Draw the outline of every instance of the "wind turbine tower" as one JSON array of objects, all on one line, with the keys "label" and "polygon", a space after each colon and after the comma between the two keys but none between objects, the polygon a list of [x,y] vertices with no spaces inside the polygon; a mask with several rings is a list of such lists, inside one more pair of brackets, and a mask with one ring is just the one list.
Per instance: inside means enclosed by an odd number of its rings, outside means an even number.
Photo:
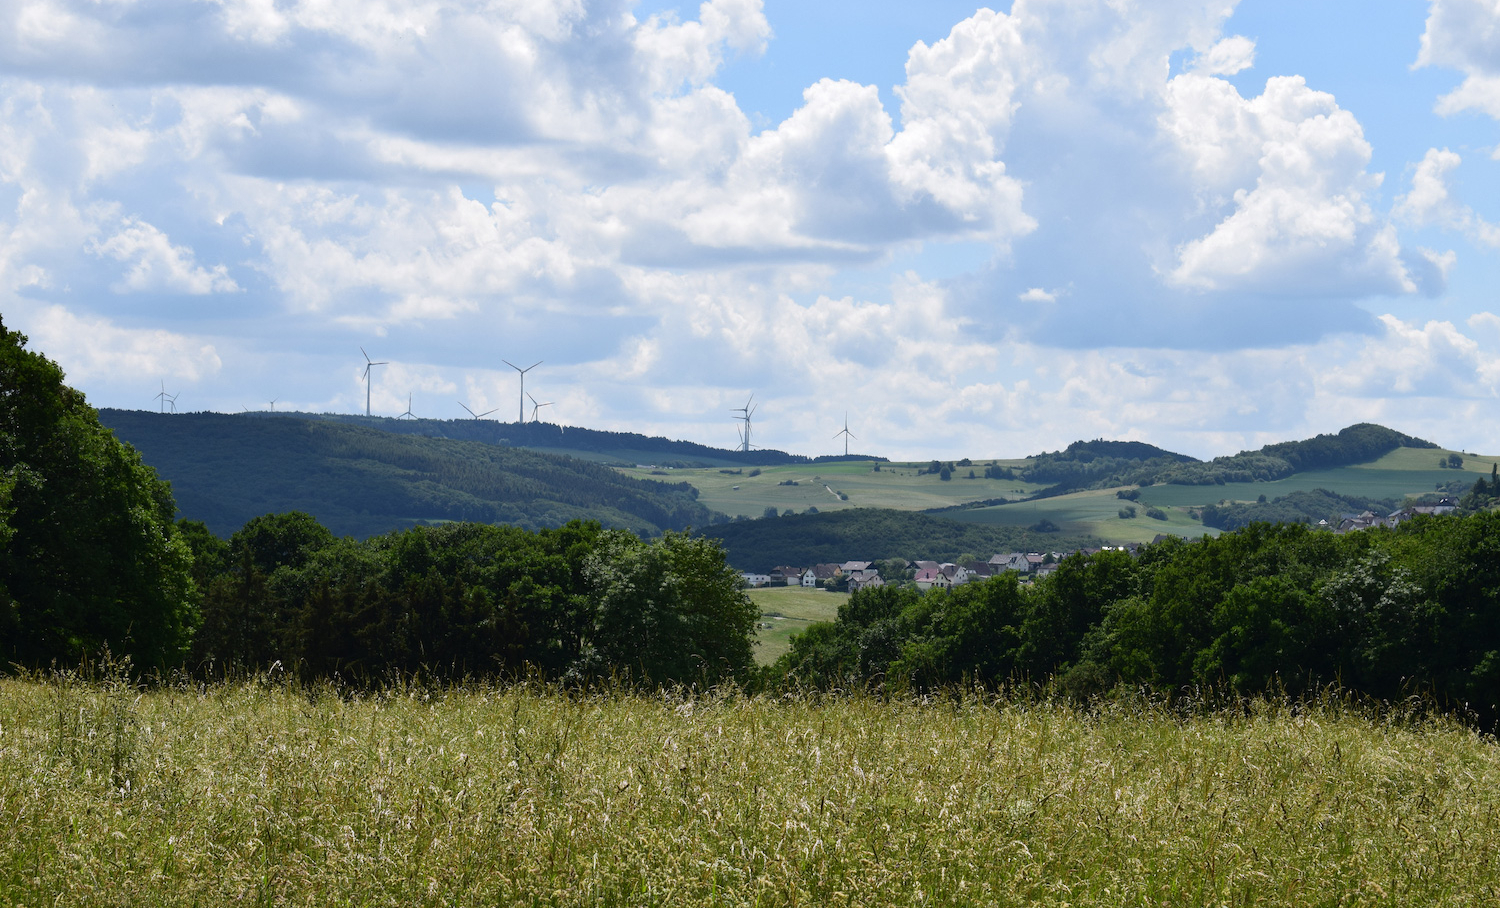
[{"label": "wind turbine tower", "polygon": [[744,426],[741,435],[741,450],[747,452],[752,449],[751,438],[752,418],[757,406],[752,406],[753,397],[752,393],[745,406],[731,410],[733,412],[743,414],[734,418],[743,422]]},{"label": "wind turbine tower", "polygon": [[366,413],[367,417],[371,415],[371,408],[370,404],[371,398],[372,368],[379,365],[389,364],[385,361],[376,362],[369,360],[368,354],[360,347],[362,353],[367,361],[367,365],[364,371],[363,377],[367,385],[367,409]]},{"label": "wind turbine tower", "polygon": [[848,442],[850,438],[856,438],[850,431],[847,424],[847,412],[844,419],[844,427],[842,431],[833,436],[835,439],[843,435],[845,448],[844,455],[847,457],[849,453]]},{"label": "wind turbine tower", "polygon": [[531,366],[523,369],[507,361],[501,360],[512,368],[517,370],[520,374],[521,387],[518,399],[518,423],[524,423],[525,419],[524,406],[526,395],[524,389],[524,378],[525,374],[540,365],[543,361],[538,361]]},{"label": "wind turbine tower", "polygon": [[171,404],[175,413],[175,401],[176,395],[168,395],[165,391],[164,380],[161,385],[161,391],[154,398],[160,400],[160,412],[164,414],[169,403]]},{"label": "wind turbine tower", "polygon": [[412,396],[409,392],[408,408],[402,415],[397,417],[398,419],[407,418],[415,419],[416,418],[411,408]]}]

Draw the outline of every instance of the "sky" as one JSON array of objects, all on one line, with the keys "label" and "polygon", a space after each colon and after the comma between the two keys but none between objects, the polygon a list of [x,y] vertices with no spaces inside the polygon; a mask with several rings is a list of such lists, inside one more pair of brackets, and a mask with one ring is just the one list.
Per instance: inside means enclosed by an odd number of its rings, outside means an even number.
[{"label": "sky", "polygon": [[1463,451],[1500,452],[1500,0],[1016,0],[984,9],[953,1],[581,0],[0,0],[0,313],[99,407],[156,409],[163,389],[181,410],[363,412],[367,350],[372,411],[386,416],[532,418],[573,425],[738,446],[737,407],[754,406],[752,443],[806,455],[841,453],[846,419],[853,451],[901,459],[1022,456],[1093,438],[1140,440],[1204,458],[1374,421]]}]

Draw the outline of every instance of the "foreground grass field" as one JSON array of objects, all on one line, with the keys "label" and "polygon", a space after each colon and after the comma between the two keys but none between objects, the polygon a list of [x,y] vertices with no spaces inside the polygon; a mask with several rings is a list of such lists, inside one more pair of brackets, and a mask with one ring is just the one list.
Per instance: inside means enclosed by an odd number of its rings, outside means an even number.
[{"label": "foreground grass field", "polygon": [[1374,721],[1332,706],[1299,712],[1268,705],[1198,718],[1178,718],[1151,706],[1117,706],[1090,713],[1053,704],[1005,705],[973,699],[922,704],[839,699],[643,696],[569,697],[542,690],[407,691],[374,697],[316,695],[255,683],[139,694],[129,687],[0,680],[0,903],[7,905],[1206,905],[1500,905],[1500,757],[1494,741],[1448,723],[1416,725]]}]

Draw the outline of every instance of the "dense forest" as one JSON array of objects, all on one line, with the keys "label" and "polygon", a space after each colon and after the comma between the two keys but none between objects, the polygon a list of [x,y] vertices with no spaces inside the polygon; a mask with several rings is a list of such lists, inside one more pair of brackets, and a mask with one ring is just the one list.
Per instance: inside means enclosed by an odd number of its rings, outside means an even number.
[{"label": "dense forest", "polygon": [[743,570],[766,571],[781,565],[807,566],[817,563],[897,558],[954,561],[966,555],[985,560],[998,552],[1047,550],[1099,544],[1098,540],[1030,530],[955,521],[916,512],[869,508],[859,508],[832,512],[797,514],[711,526],[701,531],[704,536],[717,540],[727,551],[730,563]]},{"label": "dense forest", "polygon": [[739,575],[726,566],[722,551],[706,541],[671,532],[650,544],[631,533],[581,522],[539,531],[466,523],[396,532],[364,541],[336,537],[306,514],[291,513],[254,518],[225,542],[194,523],[182,527],[194,550],[200,622],[191,642],[189,664],[208,675],[245,672],[279,664],[304,675],[368,682],[397,675],[447,678],[530,675],[575,682],[607,677],[648,682],[715,681],[746,674],[752,663],[751,637],[758,612],[742,591]]},{"label": "dense forest", "polygon": [[248,418],[299,419],[337,422],[390,432],[522,447],[583,452],[626,464],[641,462],[681,468],[735,465],[763,466],[847,461],[885,461],[883,457],[868,455],[827,455],[812,458],[767,448],[755,448],[749,451],[718,448],[687,441],[540,422],[505,422],[487,419],[401,419],[348,414],[271,413],[261,412],[244,414]]},{"label": "dense forest", "polygon": [[535,529],[585,519],[647,535],[725,520],[697,502],[697,492],[689,484],[638,480],[598,463],[496,444],[398,434],[336,421],[283,418],[265,419],[210,413],[164,415],[137,411],[103,410],[99,418],[163,476],[169,477],[180,512],[224,537],[257,515],[294,510],[307,511],[337,534],[364,537],[400,527],[449,521],[499,523]]}]

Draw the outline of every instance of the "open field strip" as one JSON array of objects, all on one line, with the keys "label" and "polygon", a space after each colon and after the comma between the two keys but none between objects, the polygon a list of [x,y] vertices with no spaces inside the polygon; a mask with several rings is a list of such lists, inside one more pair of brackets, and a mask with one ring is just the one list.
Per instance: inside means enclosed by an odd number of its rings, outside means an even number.
[{"label": "open field strip", "polygon": [[840,605],[848,600],[850,594],[790,586],[753,588],[747,591],[752,601],[761,609],[762,617],[757,626],[755,656],[757,662],[763,665],[772,663],[790,649],[791,636],[802,632],[813,623],[834,620]]},{"label": "open field strip", "polygon": [[[960,467],[949,482],[931,474],[917,474],[926,464],[882,464],[879,472],[874,471],[872,461],[825,463],[762,467],[758,475],[749,475],[756,468],[744,467],[740,473],[724,473],[717,469],[675,469],[671,470],[625,469],[626,475],[673,482],[687,481],[700,491],[699,503],[731,516],[761,517],[767,507],[802,512],[813,506],[824,512],[856,507],[920,510],[946,507],[971,501],[1003,497],[1016,498],[1028,495],[1045,486],[1012,480],[983,479],[984,466]],[[845,501],[830,494],[829,490],[849,496]],[[979,479],[966,478],[971,468]],[[792,480],[797,485],[781,485]]]},{"label": "open field strip", "polygon": [[[1045,519],[1053,521],[1066,534],[1090,535],[1115,543],[1152,541],[1158,534],[1165,533],[1193,538],[1205,535],[1217,535],[1216,531],[1191,518],[1187,509],[1158,505],[1156,494],[1159,489],[1176,487],[1151,486],[1142,489],[1141,500],[1132,502],[1119,499],[1114,489],[1085,491],[1031,501],[951,512],[943,515],[956,520],[994,525],[1026,527]],[[1147,506],[1160,506],[1167,517],[1166,521],[1146,517]],[[1133,505],[1138,513],[1135,518],[1123,519],[1119,516],[1120,508]]]},{"label": "open field strip", "polygon": [[318,695],[254,683],[138,694],[131,688],[0,680],[0,902],[9,905],[1012,905],[1500,905],[1500,754],[1493,740],[1444,722],[1412,727],[1362,718],[1333,706],[1297,712],[1262,704],[1241,712],[1182,719],[1146,706],[1119,705],[1088,713],[1060,705],[941,700],[928,704],[837,698],[567,696],[536,690],[409,691],[376,697]]}]

